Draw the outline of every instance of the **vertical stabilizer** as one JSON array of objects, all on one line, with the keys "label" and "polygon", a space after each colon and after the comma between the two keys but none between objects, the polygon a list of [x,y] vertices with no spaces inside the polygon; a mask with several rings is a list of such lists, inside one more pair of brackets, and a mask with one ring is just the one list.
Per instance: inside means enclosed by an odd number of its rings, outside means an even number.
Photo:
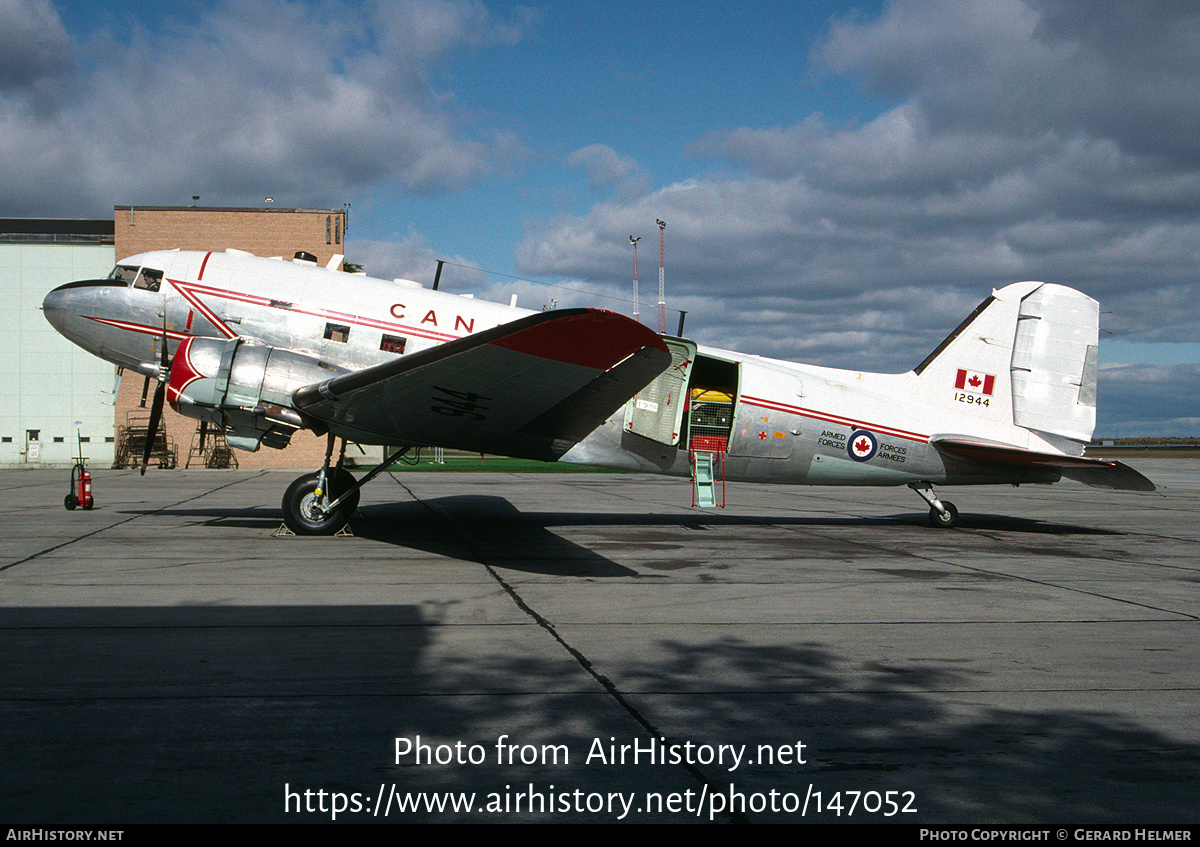
[{"label": "vertical stabilizer", "polygon": [[1064,286],[1022,281],[993,292],[917,369],[923,384],[953,390],[954,404],[969,419],[1008,424],[1080,442],[1089,441],[1095,424],[1098,323],[1098,303],[1082,293]]}]

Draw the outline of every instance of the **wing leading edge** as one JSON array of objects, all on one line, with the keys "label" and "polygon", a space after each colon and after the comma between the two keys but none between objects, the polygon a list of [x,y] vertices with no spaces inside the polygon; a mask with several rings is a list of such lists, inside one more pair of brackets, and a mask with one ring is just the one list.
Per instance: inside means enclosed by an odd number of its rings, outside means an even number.
[{"label": "wing leading edge", "polygon": [[1038,452],[982,440],[951,436],[934,436],[929,442],[936,448],[961,457],[996,465],[1051,469],[1066,477],[1091,486],[1119,490],[1156,491],[1154,483],[1136,470],[1118,461]]},{"label": "wing leading edge", "polygon": [[669,350],[657,335],[641,324],[614,313],[587,308],[540,313],[395,360],[298,389],[292,396],[296,409],[337,434],[364,444],[429,445],[549,461],[555,460],[606,420],[618,408],[671,363]]}]

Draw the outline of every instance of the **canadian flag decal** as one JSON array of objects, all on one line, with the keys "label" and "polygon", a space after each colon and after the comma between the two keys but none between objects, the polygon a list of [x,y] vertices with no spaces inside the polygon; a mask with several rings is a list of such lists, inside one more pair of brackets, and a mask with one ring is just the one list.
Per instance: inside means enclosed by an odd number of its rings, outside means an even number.
[{"label": "canadian flag decal", "polygon": [[974,372],[959,368],[957,372],[955,387],[959,389],[990,396],[993,392],[995,378],[993,375]]}]

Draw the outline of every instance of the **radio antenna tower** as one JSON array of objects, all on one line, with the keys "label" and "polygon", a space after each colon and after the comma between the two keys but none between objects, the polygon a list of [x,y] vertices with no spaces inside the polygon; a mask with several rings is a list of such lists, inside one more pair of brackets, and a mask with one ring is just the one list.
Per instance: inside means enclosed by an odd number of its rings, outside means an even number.
[{"label": "radio antenna tower", "polygon": [[641,240],[641,236],[636,238],[630,234],[629,239],[633,246],[634,258],[634,273],[633,278],[634,300],[633,319],[639,322],[639,307],[638,276],[637,243]]},{"label": "radio antenna tower", "polygon": [[667,223],[659,218],[655,220],[660,229],[660,256],[659,279],[658,316],[658,330],[660,334],[665,334],[665,309],[664,286],[664,234]]}]

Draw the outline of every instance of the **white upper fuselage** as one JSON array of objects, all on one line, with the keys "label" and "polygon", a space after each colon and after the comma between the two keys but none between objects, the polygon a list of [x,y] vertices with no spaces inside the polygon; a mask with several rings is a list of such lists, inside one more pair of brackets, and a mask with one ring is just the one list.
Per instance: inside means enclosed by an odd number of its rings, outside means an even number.
[{"label": "white upper fuselage", "polygon": [[[232,250],[223,252],[153,252],[130,257],[119,264],[114,279],[70,283],[53,290],[43,303],[47,318],[64,335],[100,357],[127,368],[158,361],[164,335],[171,350],[187,337],[244,338],[303,354],[345,370],[357,370],[516,320],[530,311],[423,288],[416,284],[347,274],[304,262],[267,259]],[[934,434],[967,434],[1034,450],[1061,450],[1061,442],[1015,425],[1007,390],[983,393],[959,390],[952,377],[914,374],[883,375],[800,365],[691,345],[695,360],[704,360],[732,399],[724,448],[726,477],[819,484],[899,484],[916,479],[938,481],[1050,481],[1051,475],[1025,472],[981,478],[969,468],[954,470],[929,442]],[[689,474],[688,444],[678,432],[654,441],[629,428],[624,411],[620,411],[563,457],[563,461]],[[703,383],[689,377],[675,396],[676,404]],[[989,372],[1002,375],[999,364]]]},{"label": "white upper fuselage", "polygon": [[[388,281],[326,269],[304,262],[262,258],[237,251],[207,252],[168,251],[139,254],[122,261],[118,267],[160,270],[162,281],[157,291],[117,283],[62,290],[61,298],[90,299],[70,311],[83,317],[59,330],[90,351],[126,368],[155,359],[164,330],[171,343],[192,335],[230,338],[238,336],[322,358],[350,368],[364,367],[514,320],[529,310],[424,289],[415,283]],[[47,316],[55,304],[47,297]]]}]

